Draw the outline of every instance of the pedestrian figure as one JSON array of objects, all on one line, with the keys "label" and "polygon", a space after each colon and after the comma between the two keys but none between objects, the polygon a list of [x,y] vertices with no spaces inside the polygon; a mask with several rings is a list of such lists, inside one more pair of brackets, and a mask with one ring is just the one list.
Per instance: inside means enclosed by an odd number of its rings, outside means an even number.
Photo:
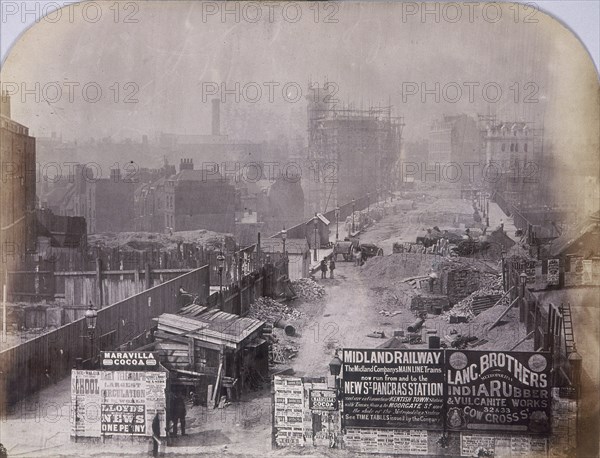
[{"label": "pedestrian figure", "polygon": [[332,279],[334,278],[335,262],[333,258],[331,258],[329,265],[330,274],[330,278]]},{"label": "pedestrian figure", "polygon": [[362,264],[362,252],[359,247],[355,253],[355,265],[357,266],[361,266]]},{"label": "pedestrian figure", "polygon": [[176,437],[178,430],[178,421],[181,426],[181,435],[184,436],[186,435],[185,430],[186,420],[185,422],[186,410],[185,401],[184,397],[181,393],[177,393],[174,398],[173,403],[172,409],[173,413],[172,417],[173,425],[173,436]]},{"label": "pedestrian figure", "polygon": [[321,278],[324,279],[326,278],[327,267],[325,259],[322,259],[321,264],[320,262]]},{"label": "pedestrian figure", "polygon": [[160,443],[160,419],[159,414],[157,411],[152,423],[152,429],[153,437],[152,435],[153,445],[153,456],[156,457],[158,456],[159,447]]}]

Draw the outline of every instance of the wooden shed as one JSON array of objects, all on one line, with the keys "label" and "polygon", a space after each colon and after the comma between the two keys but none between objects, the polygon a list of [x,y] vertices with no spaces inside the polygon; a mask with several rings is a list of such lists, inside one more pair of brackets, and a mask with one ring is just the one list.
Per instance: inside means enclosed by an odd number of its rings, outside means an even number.
[{"label": "wooden shed", "polygon": [[228,400],[236,400],[243,391],[261,386],[268,378],[268,342],[261,337],[265,323],[259,320],[247,318],[199,305],[192,304],[181,309],[178,314],[162,314],[156,319],[158,326],[155,336],[156,341],[155,350],[159,352],[162,364],[173,373],[172,385],[183,385],[194,391],[198,403],[215,406],[226,396]]}]

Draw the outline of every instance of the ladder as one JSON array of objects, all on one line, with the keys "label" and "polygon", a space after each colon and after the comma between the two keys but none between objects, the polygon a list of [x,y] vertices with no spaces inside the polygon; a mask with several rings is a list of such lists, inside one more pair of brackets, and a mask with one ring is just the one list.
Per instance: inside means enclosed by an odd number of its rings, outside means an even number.
[{"label": "ladder", "polygon": [[567,356],[574,352],[575,346],[574,334],[572,320],[571,309],[570,302],[565,305],[563,304],[561,305],[563,317],[563,327],[565,344],[566,352]]}]

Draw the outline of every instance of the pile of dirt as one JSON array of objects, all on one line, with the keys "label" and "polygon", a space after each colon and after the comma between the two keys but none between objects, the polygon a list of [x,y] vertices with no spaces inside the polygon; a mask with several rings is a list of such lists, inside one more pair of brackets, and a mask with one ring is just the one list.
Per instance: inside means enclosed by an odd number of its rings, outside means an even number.
[{"label": "pile of dirt", "polygon": [[251,305],[247,316],[250,318],[254,318],[269,323],[274,323],[281,319],[285,321],[293,321],[302,317],[302,312],[299,311],[285,304],[276,301],[267,297],[260,297]]},{"label": "pile of dirt", "polygon": [[378,282],[401,281],[405,278],[428,274],[437,258],[433,256],[416,253],[398,253],[387,256],[380,256],[369,259],[364,265],[360,267],[360,275],[368,282]]},{"label": "pile of dirt", "polygon": [[292,286],[294,290],[298,297],[308,301],[314,301],[322,299],[326,295],[324,287],[319,284],[313,280],[309,278],[302,278],[292,282]]}]

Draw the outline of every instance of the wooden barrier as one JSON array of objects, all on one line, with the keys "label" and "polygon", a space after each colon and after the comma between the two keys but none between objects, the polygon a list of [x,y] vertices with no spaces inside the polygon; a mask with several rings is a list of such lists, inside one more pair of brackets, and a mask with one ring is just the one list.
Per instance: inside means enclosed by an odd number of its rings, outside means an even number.
[{"label": "wooden barrier", "polygon": [[163,313],[175,313],[177,309],[177,293],[180,286],[204,298],[208,295],[208,267],[205,266],[149,289],[98,311],[95,344],[92,350],[85,317],[19,345],[0,352],[0,410],[7,405],[23,399],[34,392],[67,376],[78,358],[86,359],[100,350],[113,349],[150,330],[154,323],[152,319]]}]

